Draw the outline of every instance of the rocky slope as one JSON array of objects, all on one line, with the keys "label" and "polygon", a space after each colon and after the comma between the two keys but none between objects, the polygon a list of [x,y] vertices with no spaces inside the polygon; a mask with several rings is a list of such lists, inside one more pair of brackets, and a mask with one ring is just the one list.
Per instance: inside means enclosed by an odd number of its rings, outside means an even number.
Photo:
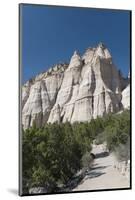
[{"label": "rocky slope", "polygon": [[129,100],[130,96],[129,91],[130,87],[128,84],[130,80],[123,78],[115,66],[113,62],[112,57],[108,49],[101,43],[95,48],[88,48],[82,57],[76,50],[71,58],[71,59],[69,64],[58,64],[51,68],[46,72],[39,75],[22,86],[22,122],[24,129],[29,128],[34,122],[39,127],[46,123],[60,122],[64,122],[69,121],[72,123],[78,121],[89,121],[93,118],[95,118],[98,116],[103,116],[110,112],[117,112],[125,108],[129,108]]}]

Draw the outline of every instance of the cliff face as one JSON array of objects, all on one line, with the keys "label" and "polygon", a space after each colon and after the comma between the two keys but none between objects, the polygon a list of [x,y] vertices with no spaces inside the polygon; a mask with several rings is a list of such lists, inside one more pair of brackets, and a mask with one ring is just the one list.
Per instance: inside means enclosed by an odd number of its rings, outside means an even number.
[{"label": "cliff face", "polygon": [[122,102],[123,106],[125,109],[129,109],[130,107],[130,86],[128,83],[128,86],[123,90],[122,95]]},{"label": "cliff face", "polygon": [[111,55],[107,48],[101,43],[95,48],[88,48],[82,57],[75,51],[71,59],[69,64],[62,64],[56,65],[48,70],[48,71],[37,76],[32,80],[23,85],[22,90],[22,122],[24,129],[29,128],[34,122],[39,127],[46,123],[60,122],[64,122],[69,121],[72,123],[78,121],[89,121],[93,118],[95,118],[98,116],[103,116],[108,113],[113,112],[117,112],[121,110],[130,106],[128,102],[129,102],[130,95],[125,92],[128,81],[123,78],[113,63]]}]

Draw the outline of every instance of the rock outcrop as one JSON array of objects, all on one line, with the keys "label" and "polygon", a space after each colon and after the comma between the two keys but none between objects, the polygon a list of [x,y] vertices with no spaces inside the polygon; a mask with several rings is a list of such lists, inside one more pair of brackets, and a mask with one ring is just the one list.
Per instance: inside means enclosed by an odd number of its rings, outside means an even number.
[{"label": "rock outcrop", "polygon": [[130,85],[129,85],[123,90],[122,95],[122,104],[124,108],[125,109],[129,109],[130,107]]},{"label": "rock outcrop", "polygon": [[100,43],[96,48],[88,48],[82,57],[76,50],[71,58],[71,59],[69,64],[60,64],[56,65],[48,70],[48,71],[37,76],[33,79],[24,84],[22,88],[22,122],[24,129],[29,128],[34,122],[39,127],[46,123],[63,122],[69,121],[72,123],[78,121],[89,121],[93,118],[95,118],[98,116],[103,116],[108,113],[113,112],[117,112],[126,108],[130,108],[130,101],[129,103],[130,95],[129,91],[131,87],[126,85],[130,82],[127,79],[123,78],[115,66],[113,62],[112,57],[109,51],[104,44]]}]

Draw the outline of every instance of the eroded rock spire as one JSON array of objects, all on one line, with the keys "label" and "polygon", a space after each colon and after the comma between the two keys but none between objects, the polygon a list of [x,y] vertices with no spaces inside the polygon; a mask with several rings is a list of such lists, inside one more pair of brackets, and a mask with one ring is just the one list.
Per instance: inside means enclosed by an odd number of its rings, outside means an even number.
[{"label": "eroded rock spire", "polygon": [[64,122],[68,121],[72,123],[78,121],[89,121],[94,118],[98,116],[103,116],[108,113],[113,112],[117,112],[125,108],[129,108],[130,104],[129,100],[130,96],[129,90],[130,86],[127,86],[127,80],[120,76],[119,72],[112,62],[112,57],[108,49],[103,43],[99,43],[96,47],[91,47],[86,50],[82,57],[80,55],[77,51],[74,52],[69,64],[56,65],[46,72],[39,75],[31,82],[27,82],[22,88],[22,100],[23,104],[22,109],[22,122],[24,129],[32,126],[33,122],[39,127],[49,122],[51,123],[58,122]]}]

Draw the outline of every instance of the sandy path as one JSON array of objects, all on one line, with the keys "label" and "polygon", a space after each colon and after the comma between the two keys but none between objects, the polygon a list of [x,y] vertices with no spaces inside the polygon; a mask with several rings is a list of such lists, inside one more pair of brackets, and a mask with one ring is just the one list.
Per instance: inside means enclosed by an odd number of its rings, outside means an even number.
[{"label": "sandy path", "polygon": [[99,146],[101,145],[97,145],[97,147],[93,148],[93,154],[94,152],[97,156],[97,157],[94,162],[92,169],[87,174],[82,181],[77,187],[72,190],[74,191],[87,190],[106,189],[122,188],[126,188],[130,187],[129,181],[122,175],[113,167],[115,160],[113,156],[114,155],[104,156],[103,153],[103,149]]}]

